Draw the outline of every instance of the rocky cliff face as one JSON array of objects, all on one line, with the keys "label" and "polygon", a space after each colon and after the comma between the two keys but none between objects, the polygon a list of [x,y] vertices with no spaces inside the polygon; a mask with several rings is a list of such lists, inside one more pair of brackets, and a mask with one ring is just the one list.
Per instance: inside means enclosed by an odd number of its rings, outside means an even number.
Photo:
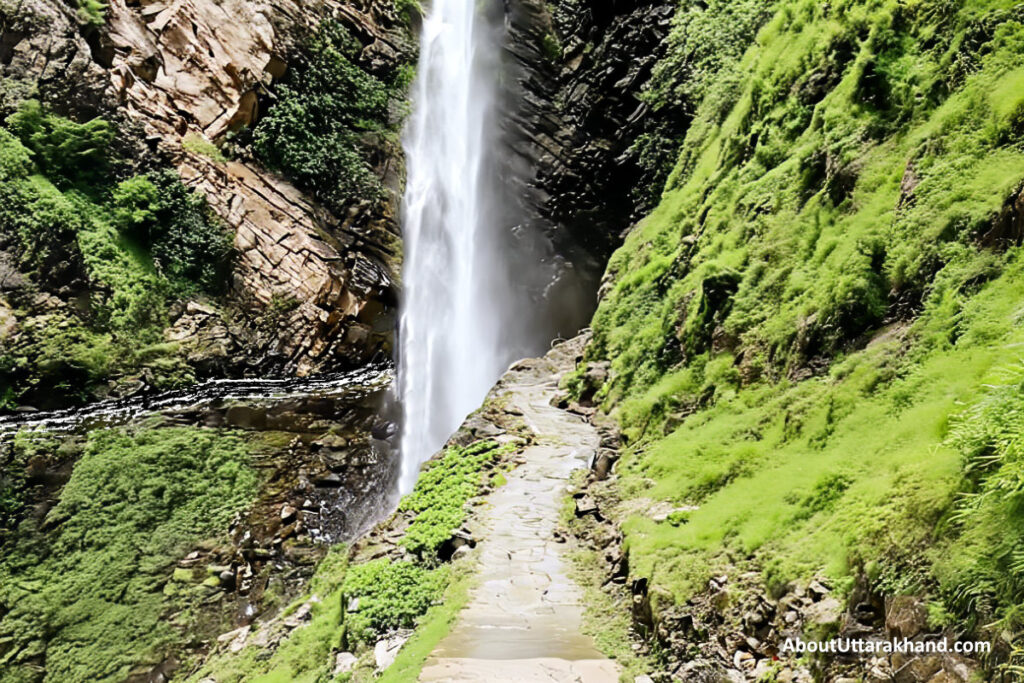
[{"label": "rocky cliff face", "polygon": [[656,63],[663,57],[676,3],[664,0],[630,0],[596,4],[571,0],[550,3],[537,0],[512,0],[505,4],[510,37],[507,50],[514,76],[506,136],[519,172],[520,194],[530,215],[547,224],[561,253],[569,253],[590,272],[599,276],[609,252],[618,244],[621,233],[648,208],[649,188],[659,181],[643,165],[634,144],[643,133],[673,120],[669,112],[654,113],[640,97]]},{"label": "rocky cliff face", "polygon": [[0,75],[5,85],[1,103],[8,109],[21,98],[36,97],[57,112],[81,120],[101,115],[117,123],[122,132],[117,141],[143,167],[169,164],[177,168],[185,182],[207,197],[213,210],[235,234],[235,258],[230,295],[231,316],[201,305],[182,306],[166,338],[181,343],[201,370],[212,372],[282,371],[302,374],[360,363],[390,346],[389,311],[394,308],[397,262],[397,192],[403,170],[398,144],[378,140],[374,169],[388,189],[381,201],[356,203],[332,216],[288,183],[244,156],[227,162],[210,143],[256,121],[273,97],[273,84],[287,74],[288,62],[299,41],[327,16],[338,20],[361,44],[360,66],[369,71],[393,66],[413,50],[407,28],[390,3],[382,0],[322,1],[309,4],[282,0],[262,2],[188,0],[181,2],[109,2],[105,24],[99,27],[63,4],[45,0],[0,5]]}]

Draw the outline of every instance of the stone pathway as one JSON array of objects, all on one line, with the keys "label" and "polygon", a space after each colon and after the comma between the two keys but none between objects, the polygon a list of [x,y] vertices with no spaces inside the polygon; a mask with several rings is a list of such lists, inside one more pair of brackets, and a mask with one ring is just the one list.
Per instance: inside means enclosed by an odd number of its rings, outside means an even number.
[{"label": "stone pathway", "polygon": [[[424,683],[534,683],[614,683],[620,679],[618,666],[595,649],[592,639],[581,633],[582,612],[580,588],[567,576],[566,546],[553,539],[569,473],[586,464],[599,443],[595,429],[575,416],[548,405],[558,382],[551,372],[518,372],[516,383],[508,388],[507,403],[519,409],[530,428],[538,435],[535,444],[524,451],[525,463],[507,475],[508,483],[489,496],[489,506],[479,517],[473,533],[483,540],[477,548],[480,566],[477,584],[450,634],[440,643],[426,663],[419,680]],[[551,368],[549,359],[531,362]]]}]

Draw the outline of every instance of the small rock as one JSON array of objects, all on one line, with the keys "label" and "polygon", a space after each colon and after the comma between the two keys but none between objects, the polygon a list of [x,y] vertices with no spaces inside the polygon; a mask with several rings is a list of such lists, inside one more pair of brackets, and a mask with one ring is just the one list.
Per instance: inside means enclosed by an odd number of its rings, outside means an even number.
[{"label": "small rock", "polygon": [[583,517],[590,514],[598,515],[598,506],[595,500],[591,496],[585,495],[575,500],[575,515],[578,517]]},{"label": "small rock", "polygon": [[914,656],[908,657],[899,653],[892,655],[892,666],[896,683],[922,683],[929,680],[936,674],[942,670],[942,657],[936,654],[925,656]]},{"label": "small rock", "polygon": [[356,597],[349,600],[346,611],[349,613],[354,613],[359,611],[360,603],[360,598]]},{"label": "small rock", "polygon": [[358,659],[355,655],[349,652],[342,652],[337,654],[334,667],[332,673],[336,677],[349,672],[356,666]]},{"label": "small rock", "polygon": [[822,600],[830,591],[824,584],[817,580],[813,580],[808,587],[808,591],[814,600]]},{"label": "small rock", "polygon": [[890,637],[899,638],[913,638],[923,631],[927,624],[928,614],[926,606],[916,598],[911,596],[896,596],[890,600],[886,610],[886,629]]},{"label": "small rock", "polygon": [[329,472],[312,480],[313,484],[318,487],[325,488],[338,488],[343,485],[343,481],[339,475],[333,472]]},{"label": "small rock", "polygon": [[469,545],[465,545],[457,548],[451,557],[453,561],[470,554],[472,550]]},{"label": "small rock", "polygon": [[654,683],[653,679],[647,675],[641,675],[634,678],[634,683]]},{"label": "small rock", "polygon": [[807,609],[805,615],[805,623],[828,627],[836,626],[839,624],[843,611],[841,603],[835,598],[830,597],[810,605]]},{"label": "small rock", "polygon": [[409,635],[400,633],[377,642],[374,648],[374,654],[377,670],[382,671],[388,668],[394,661],[398,653],[401,648],[409,638]]},{"label": "small rock", "polygon": [[733,662],[734,666],[738,669],[745,670],[752,670],[756,663],[753,655],[747,652],[739,650],[734,653]]},{"label": "small rock", "polygon": [[280,517],[283,522],[289,522],[295,518],[297,511],[294,507],[287,503],[282,506],[280,513]]},{"label": "small rock", "polygon": [[247,625],[233,631],[218,636],[217,641],[223,644],[228,643],[227,648],[231,653],[236,653],[242,650],[245,646],[249,634],[251,630],[251,626]]}]

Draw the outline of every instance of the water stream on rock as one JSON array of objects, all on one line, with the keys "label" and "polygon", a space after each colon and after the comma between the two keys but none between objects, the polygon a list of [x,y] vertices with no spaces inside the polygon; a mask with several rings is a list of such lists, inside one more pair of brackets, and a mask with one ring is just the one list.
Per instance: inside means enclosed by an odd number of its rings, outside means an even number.
[{"label": "water stream on rock", "polygon": [[411,491],[420,465],[438,450],[470,411],[476,408],[506,367],[522,350],[514,327],[517,307],[508,267],[514,256],[508,253],[494,191],[497,170],[492,151],[496,145],[495,107],[498,91],[498,41],[496,31],[478,9],[478,3],[461,0],[434,0],[423,22],[419,66],[413,92],[413,113],[405,135],[408,175],[404,204],[405,259],[403,276],[404,298],[400,332],[399,383],[403,406],[401,493]]}]

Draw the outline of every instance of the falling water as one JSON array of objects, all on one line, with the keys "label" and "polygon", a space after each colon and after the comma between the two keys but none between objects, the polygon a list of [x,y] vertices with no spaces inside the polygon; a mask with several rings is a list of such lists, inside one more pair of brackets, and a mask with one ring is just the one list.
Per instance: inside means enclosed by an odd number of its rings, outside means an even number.
[{"label": "falling water", "polygon": [[478,14],[478,3],[468,0],[434,0],[422,26],[420,60],[413,95],[413,113],[405,135],[408,176],[403,208],[405,251],[399,377],[403,408],[401,491],[405,493],[412,489],[420,465],[440,448],[469,412],[478,407],[485,394],[518,352],[511,327],[516,308],[507,275],[509,254],[505,253],[494,193],[495,166],[491,158],[496,132],[494,120],[497,85],[498,40],[486,19]]}]

